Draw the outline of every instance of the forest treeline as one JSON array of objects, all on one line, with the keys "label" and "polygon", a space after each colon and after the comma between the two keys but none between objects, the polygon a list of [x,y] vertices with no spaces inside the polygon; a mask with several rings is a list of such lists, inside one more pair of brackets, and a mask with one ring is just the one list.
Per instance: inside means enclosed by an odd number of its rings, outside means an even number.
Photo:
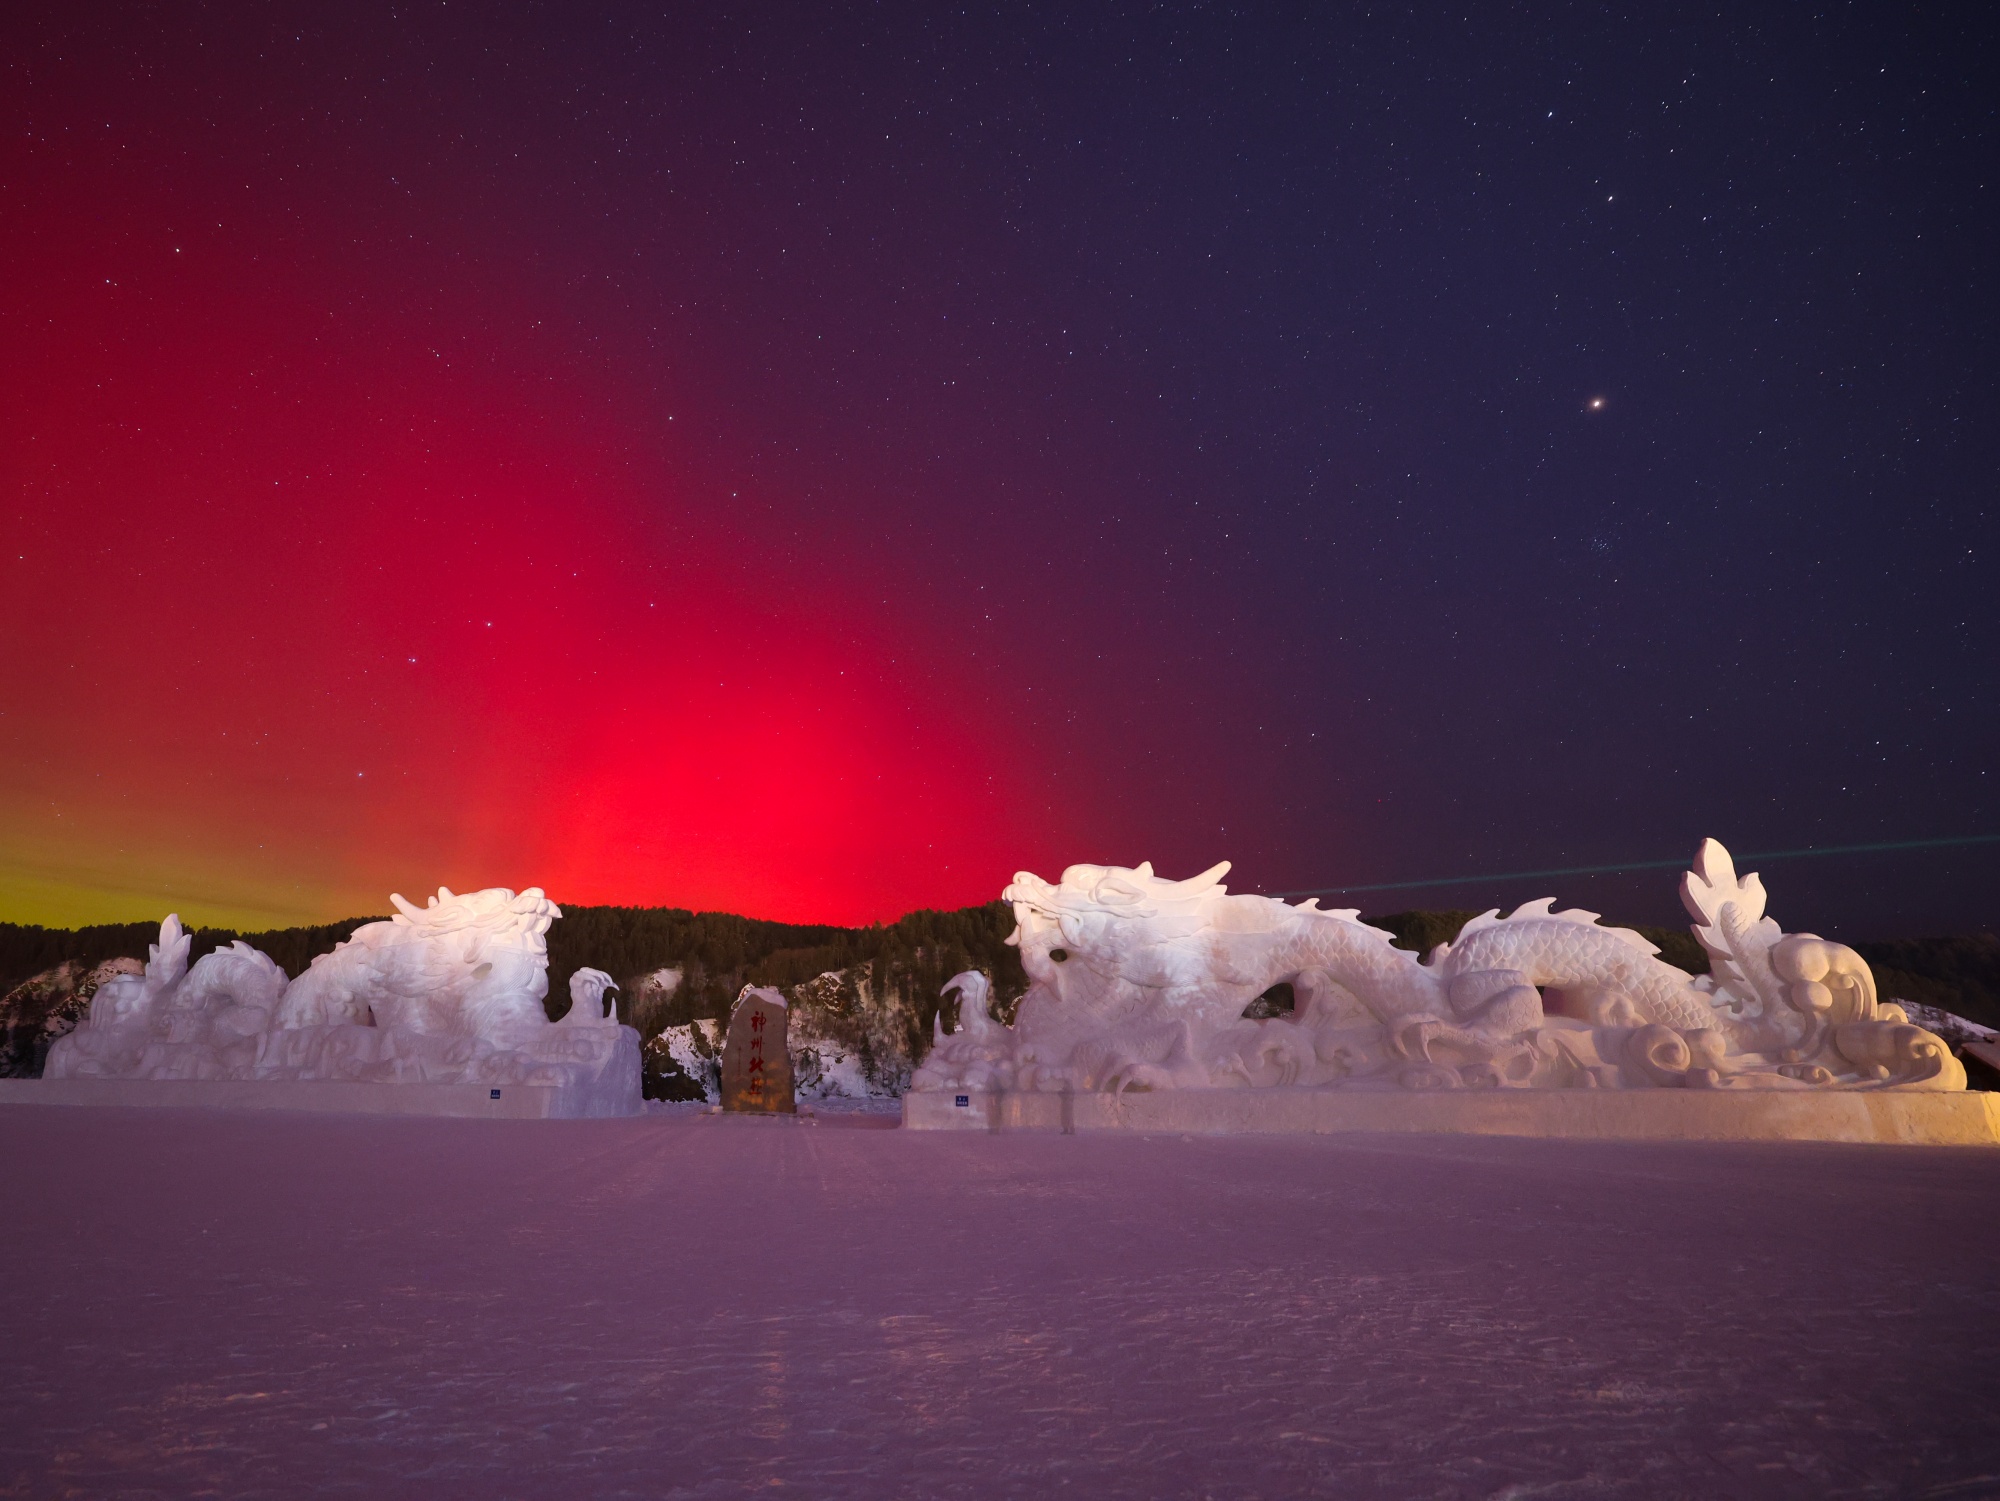
[{"label": "forest treeline", "polygon": [[[73,960],[84,970],[110,959],[130,957],[143,961],[159,937],[159,923],[105,924],[69,930],[0,922],[0,994],[5,994],[27,979]],[[267,954],[293,978],[302,972],[317,955],[328,952],[362,925],[385,918],[356,917],[328,924],[246,933],[224,928],[192,929],[190,963],[241,938]]]},{"label": "forest treeline", "polygon": [[[952,911],[917,911],[891,923],[859,928],[787,923],[669,908],[567,906],[550,933],[550,1012],[559,1016],[568,1004],[568,977],[588,965],[611,973],[628,992],[620,1013],[648,1034],[701,1017],[723,1017],[744,983],[789,987],[831,971],[868,970],[878,984],[894,986],[910,997],[915,1050],[920,1052],[937,1008],[936,990],[952,973],[976,967],[994,975],[996,1010],[1004,1016],[1027,985],[1015,950],[1004,942],[1014,926],[1008,905],[994,902]],[[1881,993],[1938,1006],[1986,1025],[2000,1026],[2000,936],[1981,934],[1853,945],[1875,969]],[[143,959],[159,932],[156,924],[110,924],[67,930],[0,922],[0,994],[68,960],[87,967],[118,956]],[[365,923],[382,919],[358,917],[334,923],[248,933],[222,928],[194,929],[191,956],[194,960],[241,937],[295,976]],[[1364,919],[1392,933],[1400,946],[1422,953],[1455,936],[1470,912],[1420,910]],[[1685,930],[1639,926],[1665,960],[1696,974],[1707,971],[1706,955]],[[668,993],[652,991],[642,1007],[637,978],[668,968],[681,970],[681,982]]]}]

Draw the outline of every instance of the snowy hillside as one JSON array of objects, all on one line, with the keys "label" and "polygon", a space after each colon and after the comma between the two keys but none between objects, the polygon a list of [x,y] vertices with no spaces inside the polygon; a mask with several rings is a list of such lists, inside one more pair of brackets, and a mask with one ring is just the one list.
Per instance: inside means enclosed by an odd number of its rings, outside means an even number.
[{"label": "snowy hillside", "polygon": [[[873,961],[847,969],[824,972],[809,980],[781,988],[790,1006],[789,1046],[799,1100],[892,1099],[902,1094],[920,1057],[912,1041],[922,1039],[914,1023],[921,1013],[907,976],[893,976],[888,984],[877,983]],[[645,1057],[647,1093],[658,1099],[719,1100],[719,1061],[724,1022],[702,1018],[664,1028],[647,1043]],[[654,997],[673,988],[661,972],[634,982],[635,990]]]},{"label": "snowy hillside", "polygon": [[75,1028],[102,982],[115,974],[143,974],[144,964],[136,958],[116,958],[88,967],[78,961],[65,962],[18,985],[0,1000],[0,1077],[37,1077],[52,1044]]}]

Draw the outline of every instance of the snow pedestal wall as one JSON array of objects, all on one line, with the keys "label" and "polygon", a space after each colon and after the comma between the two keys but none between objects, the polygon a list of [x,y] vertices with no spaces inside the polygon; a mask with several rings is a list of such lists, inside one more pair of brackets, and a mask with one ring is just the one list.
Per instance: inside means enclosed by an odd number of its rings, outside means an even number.
[{"label": "snow pedestal wall", "polygon": [[1924,1145],[2000,1145],[2000,1093],[1609,1090],[1536,1090],[1427,1092],[1272,1088],[1067,1093],[914,1091],[904,1097],[904,1126],[919,1130],[1062,1132],[1123,1131],[1202,1135],[1263,1133],[1328,1134],[1355,1132],[1436,1133],[1611,1140],[1809,1140]]}]

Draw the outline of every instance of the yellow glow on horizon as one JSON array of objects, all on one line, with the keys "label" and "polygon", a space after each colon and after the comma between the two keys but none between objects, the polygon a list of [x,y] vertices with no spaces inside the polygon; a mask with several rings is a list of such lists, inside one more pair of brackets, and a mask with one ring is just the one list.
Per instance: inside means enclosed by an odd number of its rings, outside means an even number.
[{"label": "yellow glow on horizon", "polygon": [[[175,912],[188,927],[219,927],[254,933],[338,919],[302,904],[295,905],[243,899],[230,893],[201,890],[198,881],[181,880],[149,886],[137,882],[121,885],[65,878],[11,864],[0,864],[0,921],[65,929],[112,923],[156,923]],[[358,904],[353,912],[340,912],[339,916],[363,915],[366,908]],[[388,905],[380,899],[373,906]]]},{"label": "yellow glow on horizon", "polygon": [[0,809],[14,817],[0,818],[0,921],[65,928],[104,923],[156,922],[175,912],[190,926],[228,927],[247,932],[309,924],[386,910],[386,892],[365,899],[360,893],[288,878],[278,857],[271,854],[248,869],[235,852],[194,848],[176,829],[121,830],[87,826],[86,820],[35,815],[38,810]]}]

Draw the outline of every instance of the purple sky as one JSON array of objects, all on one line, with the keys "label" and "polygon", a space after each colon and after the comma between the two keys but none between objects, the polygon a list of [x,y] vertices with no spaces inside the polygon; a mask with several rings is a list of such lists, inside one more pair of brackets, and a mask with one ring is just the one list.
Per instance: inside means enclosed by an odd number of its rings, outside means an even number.
[{"label": "purple sky", "polygon": [[[331,7],[12,7],[0,25],[0,521],[10,542],[0,628],[0,917],[339,915],[400,886],[544,883],[555,896],[857,920],[993,896],[1015,867],[1148,860],[1178,876],[1230,857],[1238,889],[1286,890],[1678,857],[1708,834],[1743,852],[1994,834],[1996,730],[1995,23],[1982,12],[1879,5],[1639,21],[1592,8],[1027,9],[362,5]],[[2000,845],[1783,862],[1765,872],[1784,923],[1864,937],[1990,924]],[[1673,920],[1671,870],[1356,895],[1369,910],[1562,898],[1637,920]]]}]

